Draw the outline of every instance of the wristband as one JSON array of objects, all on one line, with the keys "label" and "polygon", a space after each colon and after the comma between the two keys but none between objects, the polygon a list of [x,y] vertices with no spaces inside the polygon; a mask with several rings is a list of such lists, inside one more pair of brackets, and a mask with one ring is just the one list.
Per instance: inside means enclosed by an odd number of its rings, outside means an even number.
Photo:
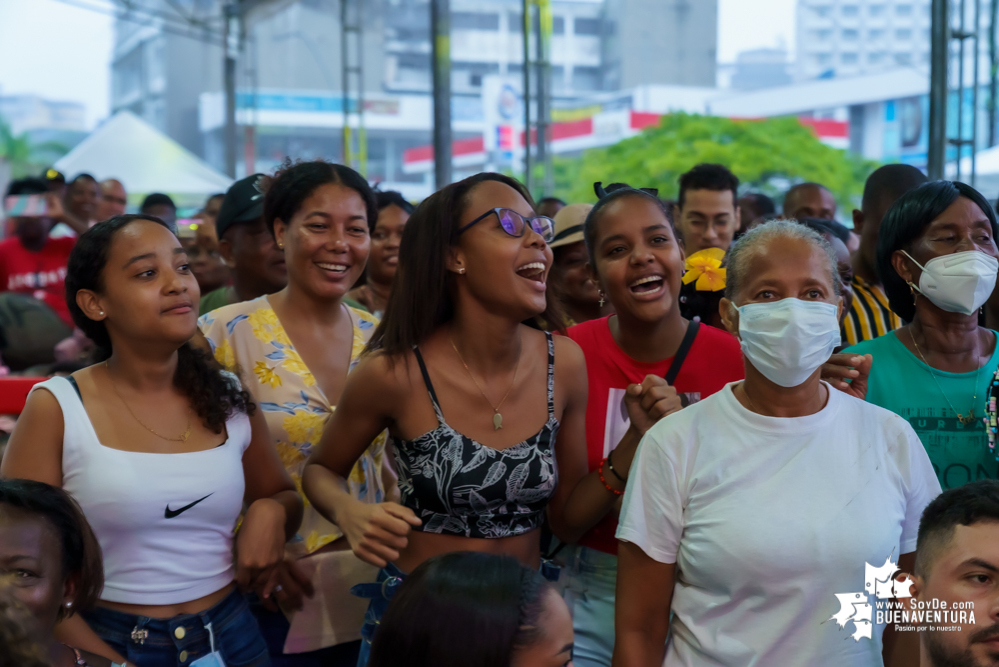
[{"label": "wristband", "polygon": [[608,468],[614,475],[617,479],[623,483],[626,483],[627,480],[619,474],[613,465],[611,458],[612,452],[609,452],[606,460]]},{"label": "wristband", "polygon": [[604,476],[603,471],[603,466],[607,461],[606,457],[598,467],[598,476],[601,482],[607,490],[616,496],[621,496],[623,492],[612,487],[608,484]]}]

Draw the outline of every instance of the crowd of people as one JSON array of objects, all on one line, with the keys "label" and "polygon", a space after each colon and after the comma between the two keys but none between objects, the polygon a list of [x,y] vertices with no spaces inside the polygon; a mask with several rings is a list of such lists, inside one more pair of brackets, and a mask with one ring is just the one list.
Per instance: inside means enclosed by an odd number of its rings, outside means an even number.
[{"label": "crowd of people", "polygon": [[[760,192],[745,192],[726,166],[700,163],[681,176],[675,202],[642,184],[594,183],[595,204],[539,200],[510,176],[483,172],[444,187],[415,206],[398,193],[378,191],[350,167],[319,160],[284,163],[274,174],[250,174],[186,219],[166,194],[149,194],[132,214],[122,182],[48,172],[10,184],[0,254],[0,347],[6,372],[47,377],[33,387],[0,459],[0,665],[183,666],[614,667],[780,665],[975,667],[999,664],[999,458],[995,451],[999,391],[997,218],[993,206],[970,185],[928,179],[915,167],[892,163],[871,173],[849,227],[837,220],[837,198],[821,183],[796,183],[778,204]],[[879,613],[886,589],[907,605],[972,611],[974,620],[941,624],[888,620]]]}]

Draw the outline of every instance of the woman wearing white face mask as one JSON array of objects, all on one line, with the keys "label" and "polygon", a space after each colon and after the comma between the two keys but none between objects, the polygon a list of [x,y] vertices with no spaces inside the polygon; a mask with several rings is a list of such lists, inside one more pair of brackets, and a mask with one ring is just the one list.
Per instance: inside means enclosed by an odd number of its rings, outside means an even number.
[{"label": "woman wearing white face mask", "polygon": [[899,414],[915,428],[934,466],[942,488],[952,488],[974,480],[999,477],[999,465],[989,447],[983,418],[987,402],[987,390],[999,365],[996,332],[978,326],[978,310],[994,291],[999,265],[995,236],[999,232],[992,208],[979,192],[962,183],[938,181],[925,184],[899,198],[883,219],[879,235],[876,261],[892,310],[910,323],[884,336],[850,347],[837,357],[845,361],[849,356],[872,355],[870,371],[849,387],[841,382],[836,385],[871,402]]},{"label": "woman wearing white face mask", "polygon": [[780,665],[875,667],[899,658],[908,647],[885,634],[885,660],[882,664],[882,622],[869,626],[870,638],[852,639],[853,622],[842,628],[830,618],[841,610],[837,594],[857,594],[859,602],[869,602],[865,586],[865,562],[879,567],[890,556],[904,570],[912,567],[921,511],[941,491],[925,452],[912,428],[896,415],[834,389],[820,380],[820,366],[839,342],[839,284],[833,252],[817,233],[792,221],[772,221],[747,232],[729,251],[726,295],[719,308],[726,327],[741,340],[747,378],[659,421],[647,431],[631,469],[618,531],[619,554],[614,665],[619,667]]}]

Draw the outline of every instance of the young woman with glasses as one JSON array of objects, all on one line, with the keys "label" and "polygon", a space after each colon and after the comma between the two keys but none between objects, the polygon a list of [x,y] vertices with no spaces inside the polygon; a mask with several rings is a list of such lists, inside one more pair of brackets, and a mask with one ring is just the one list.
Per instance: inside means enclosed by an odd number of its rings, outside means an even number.
[{"label": "young woman with glasses", "polygon": [[[529,195],[520,183],[503,175],[483,173],[446,187],[420,204],[407,225],[400,250],[398,283],[363,361],[348,380],[343,397],[304,473],[305,492],[315,508],[343,529],[355,554],[382,568],[377,583],[358,587],[357,594],[373,598],[366,620],[360,665],[365,663],[371,637],[390,597],[407,574],[430,557],[456,551],[479,551],[513,556],[532,569],[540,566],[540,528],[546,516],[553,532],[565,541],[575,541],[611,507],[618,493],[600,479],[600,470],[588,475],[584,427],[587,393],[585,364],[578,346],[566,337],[554,337],[523,323],[539,316],[558,322],[544,296],[551,263],[552,220],[535,215]],[[386,427],[391,434],[401,493],[400,502],[363,505],[347,494],[347,475],[372,438]]]}]

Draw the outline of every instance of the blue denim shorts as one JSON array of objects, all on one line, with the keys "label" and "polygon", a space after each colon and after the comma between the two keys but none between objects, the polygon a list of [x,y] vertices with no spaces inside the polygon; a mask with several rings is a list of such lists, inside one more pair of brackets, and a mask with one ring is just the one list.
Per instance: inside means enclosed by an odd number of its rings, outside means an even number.
[{"label": "blue denim shorts", "polygon": [[134,615],[101,607],[81,614],[96,634],[131,664],[137,664],[143,667],[186,667],[196,660],[211,653],[211,643],[206,626],[211,623],[216,651],[220,652],[227,667],[267,667],[271,665],[266,643],[244,597],[235,590],[215,605],[199,614],[180,615],[167,619],[157,619]]},{"label": "blue denim shorts", "polygon": [[392,598],[407,575],[392,563],[388,563],[384,568],[380,569],[375,583],[369,583],[359,584],[352,587],[351,593],[359,597],[371,599],[361,631],[362,638],[360,651],[357,663],[357,667],[366,667],[370,656],[371,644],[376,630]]}]

